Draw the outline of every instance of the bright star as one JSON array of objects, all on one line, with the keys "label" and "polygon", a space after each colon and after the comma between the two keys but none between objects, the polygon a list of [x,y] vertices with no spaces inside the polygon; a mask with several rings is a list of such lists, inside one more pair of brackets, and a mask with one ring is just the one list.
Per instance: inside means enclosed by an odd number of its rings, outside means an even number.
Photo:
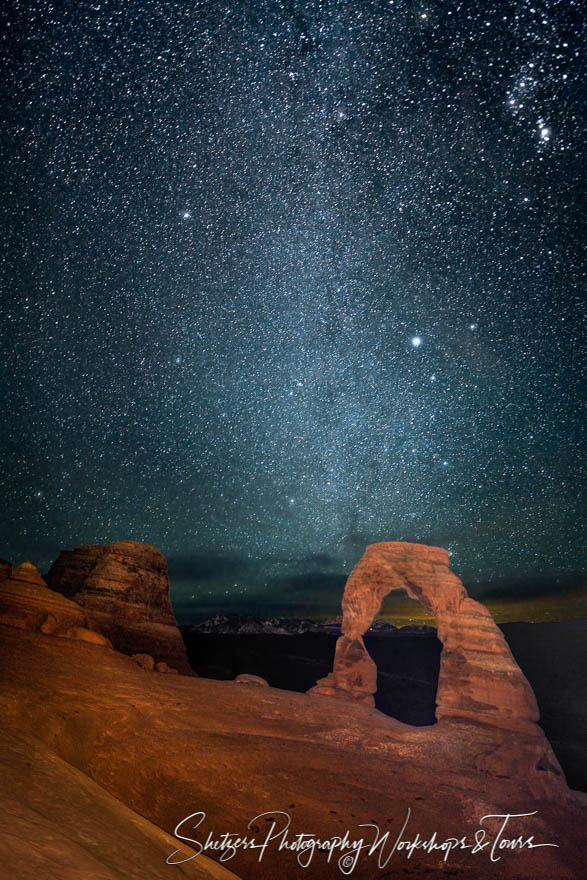
[{"label": "bright star", "polygon": [[416,336],[411,339],[411,343],[413,347],[418,347],[422,344],[422,340],[420,336]]}]

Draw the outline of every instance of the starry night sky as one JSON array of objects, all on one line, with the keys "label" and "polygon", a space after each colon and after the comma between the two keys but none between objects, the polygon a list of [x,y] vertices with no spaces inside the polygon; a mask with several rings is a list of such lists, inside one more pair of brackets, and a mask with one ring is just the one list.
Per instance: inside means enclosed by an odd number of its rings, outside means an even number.
[{"label": "starry night sky", "polygon": [[169,557],[175,603],[187,609],[338,606],[345,573],[373,541],[403,539],[443,546],[452,552],[452,565],[474,595],[566,585],[584,569],[580,458],[584,267],[581,258],[581,20],[574,0],[449,0],[425,4],[395,0],[235,0],[15,1],[2,5],[1,278],[3,326],[0,368],[2,389],[0,554],[18,562],[30,557],[44,571],[62,548],[121,540],[147,540]]}]

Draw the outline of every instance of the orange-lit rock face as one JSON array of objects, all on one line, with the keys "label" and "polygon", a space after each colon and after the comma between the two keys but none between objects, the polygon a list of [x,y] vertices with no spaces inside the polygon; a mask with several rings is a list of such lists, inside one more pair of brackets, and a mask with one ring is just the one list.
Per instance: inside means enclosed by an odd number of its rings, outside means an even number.
[{"label": "orange-lit rock face", "polygon": [[72,627],[86,627],[88,622],[84,610],[74,602],[66,598],[59,593],[49,589],[33,564],[25,562],[0,581],[0,623],[4,623],[24,629],[37,630],[56,635],[62,635]]},{"label": "orange-lit rock face", "polygon": [[337,643],[333,673],[318,682],[310,692],[352,699],[371,705],[376,687],[377,670],[364,645],[362,637],[379,611],[384,597],[393,590],[404,588],[410,597],[417,600],[436,618],[439,637],[443,644],[437,696],[437,717],[460,716],[500,726],[532,725],[538,718],[538,708],[531,688],[512,656],[508,646],[487,609],[468,597],[463,585],[450,569],[448,552],[443,549],[399,542],[371,544],[349,576],[342,601],[343,615],[342,634]]},{"label": "orange-lit rock face", "polygon": [[81,605],[95,627],[109,638],[115,648],[129,654],[151,654],[156,661],[164,661],[188,675],[191,670],[170,601],[167,564],[163,555],[153,546],[136,542],[118,542],[107,546],[83,546],[71,551],[62,551],[46,576],[49,586]]}]

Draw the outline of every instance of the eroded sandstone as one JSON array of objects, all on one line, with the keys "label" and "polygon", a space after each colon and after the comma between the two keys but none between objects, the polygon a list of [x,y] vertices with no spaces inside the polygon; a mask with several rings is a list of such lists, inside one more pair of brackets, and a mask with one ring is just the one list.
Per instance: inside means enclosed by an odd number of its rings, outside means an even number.
[{"label": "eroded sandstone", "polygon": [[38,630],[46,634],[59,635],[65,634],[71,627],[88,627],[88,620],[82,608],[56,591],[49,589],[34,565],[29,562],[25,562],[0,581],[0,622],[23,629]]},{"label": "eroded sandstone", "polygon": [[437,718],[448,716],[467,717],[496,724],[514,721],[533,722],[538,719],[538,710],[534,694],[514,659],[504,638],[487,609],[469,597],[459,578],[450,570],[448,552],[440,548],[400,542],[371,544],[348,578],[342,601],[343,613],[342,634],[337,643],[333,673],[320,681],[311,692],[347,697],[374,706],[372,694],[376,691],[377,668],[366,650],[362,637],[380,610],[383,598],[393,590],[403,589],[436,617],[438,636],[443,644],[437,698]]},{"label": "eroded sandstone", "polygon": [[459,578],[450,570],[448,552],[440,548],[399,542],[369,545],[347,580],[342,601],[343,616],[341,637],[337,641],[333,671],[310,690],[310,694],[339,698],[373,706],[378,671],[364,645],[363,636],[380,609],[383,598],[392,590],[404,589],[436,618],[438,636],[443,645],[440,662],[436,716],[444,728],[460,718],[485,727],[493,745],[475,758],[477,768],[500,775],[533,777],[545,770],[555,776],[563,776],[559,764],[537,721],[539,714],[534,693],[513,657],[503,636],[485,607],[469,597]]},{"label": "eroded sandstone", "polygon": [[62,551],[46,576],[48,586],[81,605],[94,627],[107,636],[117,650],[130,654],[149,654],[158,662],[165,662],[185,674],[191,673],[183,641],[170,603],[167,563],[163,555],[152,545],[136,542],[118,542],[107,546],[89,545]]}]

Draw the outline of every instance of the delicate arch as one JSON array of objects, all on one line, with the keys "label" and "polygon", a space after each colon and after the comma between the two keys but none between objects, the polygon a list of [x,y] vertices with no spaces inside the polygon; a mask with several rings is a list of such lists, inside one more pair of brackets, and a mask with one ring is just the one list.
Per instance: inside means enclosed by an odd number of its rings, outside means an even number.
[{"label": "delicate arch", "polygon": [[438,683],[436,717],[457,716],[472,718],[499,726],[533,724],[539,716],[534,693],[514,659],[504,638],[487,609],[469,597],[462,583],[449,568],[449,555],[445,549],[401,542],[370,544],[346,582],[342,603],[343,616],[342,633],[336,644],[333,672],[319,681],[309,692],[354,700],[373,706],[378,669],[364,646],[363,636],[380,610],[383,598],[393,590],[404,589],[436,618],[438,636],[443,645]]}]

